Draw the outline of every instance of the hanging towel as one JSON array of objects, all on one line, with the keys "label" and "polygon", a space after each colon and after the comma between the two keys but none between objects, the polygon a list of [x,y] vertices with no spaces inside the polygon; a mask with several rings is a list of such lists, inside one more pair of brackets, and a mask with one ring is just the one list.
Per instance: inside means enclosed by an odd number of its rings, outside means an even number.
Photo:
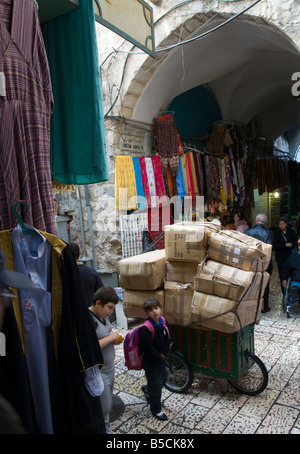
[{"label": "hanging towel", "polygon": [[55,109],[51,121],[51,162],[52,176],[55,181],[67,184],[87,184],[108,181],[108,169],[105,139],[105,132],[101,85],[101,77],[99,67],[97,42],[93,2],[80,0],[78,7],[71,11],[47,22],[43,26],[44,37],[51,71]]},{"label": "hanging towel", "polygon": [[141,171],[140,162],[138,157],[132,157],[134,168],[136,184],[137,195],[138,199],[138,209],[141,210],[147,209],[147,202],[145,196],[144,187],[143,187]]},{"label": "hanging towel", "polygon": [[115,188],[116,210],[128,210],[137,209],[137,199],[136,182],[134,168],[132,158],[131,156],[123,156],[117,155],[115,162]]}]

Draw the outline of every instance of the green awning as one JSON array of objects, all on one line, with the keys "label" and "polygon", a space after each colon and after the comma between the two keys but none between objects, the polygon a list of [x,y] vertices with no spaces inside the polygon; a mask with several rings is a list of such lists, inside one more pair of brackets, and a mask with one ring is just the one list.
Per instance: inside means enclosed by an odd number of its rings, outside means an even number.
[{"label": "green awning", "polygon": [[89,1],[81,0],[78,8],[48,22],[43,25],[43,33],[49,62],[54,98],[54,110],[51,120],[50,141],[52,178],[59,183],[80,185],[108,181],[108,170],[105,139],[105,132],[100,75],[93,3]]}]

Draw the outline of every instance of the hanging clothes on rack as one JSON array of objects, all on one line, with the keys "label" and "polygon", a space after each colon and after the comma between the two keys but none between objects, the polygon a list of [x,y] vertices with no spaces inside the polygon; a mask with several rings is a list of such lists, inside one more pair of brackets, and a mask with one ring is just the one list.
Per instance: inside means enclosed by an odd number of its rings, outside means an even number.
[{"label": "hanging clothes on rack", "polygon": [[[12,289],[16,297],[12,299],[12,308],[8,324],[3,327],[7,339],[12,339],[12,335],[17,336],[14,340],[14,354],[13,361],[26,362],[26,374],[24,368],[15,373],[15,368],[8,362],[4,368],[0,367],[0,390],[9,400],[11,388],[17,393],[19,400],[12,401],[21,417],[33,418],[23,421],[25,427],[31,427],[32,433],[67,433],[72,434],[95,433],[105,433],[105,427],[99,398],[92,395],[85,384],[90,369],[103,367],[103,356],[89,314],[84,302],[79,273],[72,251],[66,244],[56,236],[34,229],[38,235],[26,235],[22,230],[21,225],[17,225],[16,229],[0,231],[0,246],[6,257],[8,269],[15,269],[30,276],[34,284],[33,289],[19,291]],[[20,397],[20,389],[31,389],[31,396],[26,395]],[[33,247],[37,249],[37,256],[32,256],[30,251]],[[24,411],[24,403],[31,406]],[[29,230],[34,228],[24,224]]]},{"label": "hanging clothes on rack", "polygon": [[157,206],[156,197],[156,190],[155,179],[152,162],[150,157],[146,157],[145,160],[146,169],[148,184],[150,194],[151,204],[150,206],[156,207]]},{"label": "hanging clothes on rack", "polygon": [[50,166],[50,117],[53,111],[53,99],[49,67],[42,34],[35,5],[32,1],[14,0],[1,3],[0,40],[0,70],[2,82],[1,86],[0,121],[0,217],[3,229],[13,228],[16,224],[16,220],[12,215],[12,205],[19,200],[27,200],[31,208],[25,214],[24,221],[42,230],[55,234],[56,228]]}]

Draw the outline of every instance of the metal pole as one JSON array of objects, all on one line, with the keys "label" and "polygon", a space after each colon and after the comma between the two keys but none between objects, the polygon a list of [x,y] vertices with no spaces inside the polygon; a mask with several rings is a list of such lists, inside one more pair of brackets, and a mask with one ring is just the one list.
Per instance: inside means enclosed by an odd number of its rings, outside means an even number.
[{"label": "metal pole", "polygon": [[82,244],[83,254],[85,258],[86,256],[86,249],[85,240],[84,229],[82,213],[82,208],[80,194],[78,187],[77,186],[76,191],[77,198],[79,210],[79,215],[81,234]]},{"label": "metal pole", "polygon": [[94,236],[92,227],[91,216],[89,200],[88,188],[87,185],[84,185],[85,195],[86,205],[88,217],[89,230],[90,234],[90,242],[92,251],[93,259],[93,266],[97,271],[97,263],[95,247],[94,240]]}]

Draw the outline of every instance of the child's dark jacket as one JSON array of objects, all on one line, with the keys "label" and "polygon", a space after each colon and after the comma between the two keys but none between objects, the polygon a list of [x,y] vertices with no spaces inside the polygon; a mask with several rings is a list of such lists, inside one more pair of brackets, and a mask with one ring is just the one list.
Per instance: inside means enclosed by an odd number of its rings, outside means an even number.
[{"label": "child's dark jacket", "polygon": [[[141,327],[139,334],[139,350],[140,354],[144,353],[143,361],[148,362],[158,362],[163,361],[161,354],[165,355],[169,352],[170,340],[167,332],[160,322],[158,326],[149,316],[148,320],[153,324],[154,328],[154,339],[152,334],[147,327]],[[166,322],[168,329],[169,329],[168,323]]]}]

